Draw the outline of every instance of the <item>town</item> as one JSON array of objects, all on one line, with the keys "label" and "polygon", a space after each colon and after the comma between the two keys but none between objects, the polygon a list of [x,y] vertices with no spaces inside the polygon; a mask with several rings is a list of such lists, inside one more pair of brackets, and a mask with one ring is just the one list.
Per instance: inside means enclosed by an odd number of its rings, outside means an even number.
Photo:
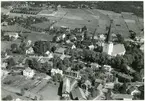
[{"label": "town", "polygon": [[[113,3],[98,1],[87,2],[83,1],[76,2],[70,1],[71,2],[57,1],[52,2],[44,1],[2,1],[1,4],[1,96],[2,100],[14,100],[18,101],[25,100],[144,100],[144,29],[143,8],[143,2],[122,2],[118,1]],[[116,7],[115,11],[112,10],[113,7]],[[119,9],[120,5],[124,7]]]}]

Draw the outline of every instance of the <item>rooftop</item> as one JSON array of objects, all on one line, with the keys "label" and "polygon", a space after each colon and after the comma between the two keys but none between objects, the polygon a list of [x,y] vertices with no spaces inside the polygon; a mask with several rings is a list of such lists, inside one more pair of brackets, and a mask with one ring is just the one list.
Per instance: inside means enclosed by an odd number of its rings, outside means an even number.
[{"label": "rooftop", "polygon": [[75,89],[71,91],[73,99],[79,98],[77,99],[81,100],[86,99],[85,94],[81,88],[78,87],[76,88]]},{"label": "rooftop", "polygon": [[117,44],[113,46],[113,50],[112,55],[115,55],[126,51],[124,45],[122,44]]}]

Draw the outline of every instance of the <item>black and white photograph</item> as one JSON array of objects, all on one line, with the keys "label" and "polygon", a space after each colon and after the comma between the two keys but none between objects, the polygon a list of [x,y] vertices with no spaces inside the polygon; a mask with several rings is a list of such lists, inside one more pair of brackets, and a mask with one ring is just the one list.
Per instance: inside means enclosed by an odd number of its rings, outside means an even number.
[{"label": "black and white photograph", "polygon": [[94,1],[47,1],[23,1],[6,1],[2,0],[1,3],[1,73],[1,101],[24,101],[57,100],[100,100],[144,100],[144,1]]}]

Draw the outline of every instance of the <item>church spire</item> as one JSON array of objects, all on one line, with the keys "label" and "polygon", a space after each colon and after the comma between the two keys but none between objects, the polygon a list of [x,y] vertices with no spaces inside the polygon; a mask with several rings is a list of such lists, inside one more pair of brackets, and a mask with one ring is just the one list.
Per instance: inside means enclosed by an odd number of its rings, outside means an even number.
[{"label": "church spire", "polygon": [[114,20],[110,20],[110,24],[109,29],[107,35],[106,41],[108,44],[111,40],[112,41],[111,28],[113,21]]}]

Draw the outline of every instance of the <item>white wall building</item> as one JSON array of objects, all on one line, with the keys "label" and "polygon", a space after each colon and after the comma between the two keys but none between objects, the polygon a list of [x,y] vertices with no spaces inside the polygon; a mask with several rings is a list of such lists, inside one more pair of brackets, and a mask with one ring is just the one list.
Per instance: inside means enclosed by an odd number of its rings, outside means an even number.
[{"label": "white wall building", "polygon": [[28,69],[27,67],[24,71],[23,69],[23,75],[29,78],[32,78],[33,77],[35,73],[33,69],[32,71],[32,69],[28,67]]}]

